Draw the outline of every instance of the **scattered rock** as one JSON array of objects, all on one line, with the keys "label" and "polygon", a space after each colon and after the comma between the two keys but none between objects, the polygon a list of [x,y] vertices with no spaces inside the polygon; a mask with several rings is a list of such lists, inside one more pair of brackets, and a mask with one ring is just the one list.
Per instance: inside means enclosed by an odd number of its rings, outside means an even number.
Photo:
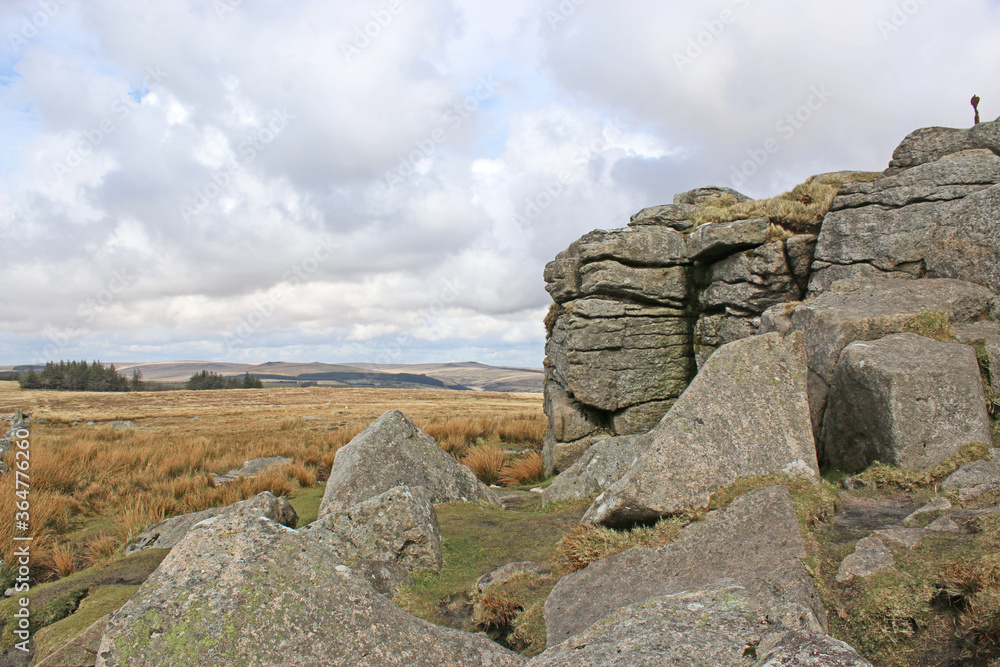
[{"label": "scattered rock", "polygon": [[420,666],[516,666],[526,660],[483,637],[431,625],[403,611],[350,572],[330,551],[308,537],[265,518],[228,515],[195,527],[170,553],[134,595],[109,621],[99,651],[96,667],[212,665],[218,667],[273,664],[315,665],[344,664],[363,666],[411,665]]},{"label": "scattered rock", "polygon": [[249,499],[223,507],[212,508],[198,512],[172,517],[151,526],[141,533],[126,549],[126,555],[153,548],[172,548],[179,543],[193,526],[218,516],[235,515],[250,517],[264,516],[283,525],[294,528],[298,519],[296,512],[285,497],[276,497],[268,490]]},{"label": "scattered rock", "polygon": [[876,461],[912,470],[926,470],[934,467],[970,443],[991,441],[990,426],[975,350],[960,343],[939,341],[909,333],[888,336],[872,342],[854,342],[844,348],[831,377],[829,404],[825,413],[821,442],[825,460],[833,468],[850,472],[860,472]]},{"label": "scattered rock", "polygon": [[36,663],[36,667],[93,667],[97,659],[101,640],[111,614],[97,620],[78,635],[41,661]]},{"label": "scattered rock", "polygon": [[635,461],[637,456],[648,447],[652,441],[652,434],[645,434],[621,436],[604,439],[593,445],[571,466],[560,474],[543,492],[543,505],[564,500],[581,500],[603,491],[619,480]]},{"label": "scattered rock", "polygon": [[222,485],[236,480],[241,477],[252,478],[260,475],[266,472],[272,468],[283,466],[292,463],[292,459],[279,456],[274,456],[254,459],[246,462],[241,468],[231,470],[224,475],[211,474],[211,476],[214,482],[218,485]]},{"label": "scattered rock", "polygon": [[871,536],[858,541],[854,552],[846,557],[839,567],[835,578],[837,582],[843,583],[858,577],[864,578],[895,564],[895,561],[890,552],[877,537]]},{"label": "scattered rock", "polygon": [[436,514],[429,493],[422,487],[401,487],[392,489],[344,510],[329,512],[299,531],[333,551],[342,562],[349,565],[359,560],[398,563],[410,571],[428,570],[439,573],[442,565],[441,536]]},{"label": "scattered rock", "polygon": [[947,516],[941,516],[926,527],[925,530],[929,532],[944,532],[954,534],[959,534],[963,532],[961,527],[953,520]]},{"label": "scattered rock", "polygon": [[880,538],[884,542],[894,542],[910,549],[916,546],[925,534],[925,529],[915,528],[892,527],[878,530],[873,533]]},{"label": "scattered rock", "polygon": [[115,421],[108,423],[109,427],[113,430],[124,430],[137,428],[135,423],[129,420],[125,420],[123,421]]},{"label": "scattered rock", "polygon": [[985,485],[1000,484],[1000,450],[995,448],[991,450],[992,461],[975,461],[964,464],[956,471],[946,478],[942,484],[942,488],[949,490],[964,489]]},{"label": "scattered rock", "polygon": [[769,608],[796,604],[803,616],[813,619],[808,624],[817,630],[825,629],[825,613],[811,580],[800,560],[806,555],[790,495],[784,486],[757,489],[735,499],[728,507],[708,513],[705,519],[685,527],[673,543],[656,549],[635,548],[593,563],[584,569],[561,578],[544,604],[549,646],[554,646],[579,633],[616,610],[648,599],[703,587],[722,578],[735,579]]},{"label": "scattered rock", "polygon": [[733,342],[716,351],[692,383],[652,433],[652,441],[625,475],[599,496],[584,517],[584,522],[611,525],[630,525],[687,509],[707,506],[711,493],[742,477],[779,473],[818,479],[818,468],[810,424],[806,385],[805,348],[800,334],[784,338],[774,333]]},{"label": "scattered rock", "polygon": [[933,512],[944,511],[952,508],[952,504],[945,496],[940,496],[927,503],[912,513],[904,519],[904,523],[910,522],[917,517],[923,514]]},{"label": "scattered rock", "polygon": [[459,501],[498,503],[495,495],[488,487],[478,480],[469,468],[460,464],[399,410],[389,410],[337,452],[319,511],[320,518],[333,511],[346,509],[398,486],[425,487],[432,503]]}]

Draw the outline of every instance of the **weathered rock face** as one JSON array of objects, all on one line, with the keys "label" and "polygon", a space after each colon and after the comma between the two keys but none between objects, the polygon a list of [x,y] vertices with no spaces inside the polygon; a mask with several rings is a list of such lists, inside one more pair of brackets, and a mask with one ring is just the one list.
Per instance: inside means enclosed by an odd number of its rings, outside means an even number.
[{"label": "weathered rock face", "polygon": [[757,650],[759,658],[753,667],[872,667],[871,663],[863,658],[849,645],[830,636],[804,630],[795,630],[782,634],[775,633],[764,638]]},{"label": "weathered rock face", "polygon": [[1000,118],[996,121],[981,123],[971,128],[963,129],[937,127],[921,128],[909,134],[894,151],[888,168],[884,175],[891,176],[916,166],[936,161],[948,155],[972,149],[986,149],[1000,156]]},{"label": "weathered rock face", "polygon": [[194,528],[171,552],[130,601],[110,618],[99,651],[97,667],[213,665],[220,667],[254,665],[417,665],[421,666],[522,665],[524,659],[479,636],[435,626],[410,615],[379,594],[341,563],[332,552],[308,537],[264,518],[248,518],[233,515],[211,519]]},{"label": "weathered rock face", "polygon": [[982,286],[951,279],[902,280],[882,278],[862,281],[841,281],[816,298],[795,306],[788,315],[788,306],[776,306],[764,315],[760,333],[776,330],[792,332],[800,331],[804,334],[809,370],[808,378],[809,400],[816,442],[822,443],[821,432],[833,370],[845,347],[854,341],[871,341],[919,326],[930,315],[940,315],[952,324],[977,322],[998,311],[998,297]]},{"label": "weathered rock face", "polygon": [[764,218],[695,226],[690,217],[699,207],[723,196],[742,202],[749,198],[724,188],[703,188],[676,196],[674,204],[648,208],[634,215],[627,229],[591,232],[574,243],[545,268],[547,287],[555,302],[546,349],[546,410],[550,423],[544,453],[548,472],[565,470],[601,436],[644,433],[656,425],[694,376],[698,366],[719,346],[754,334],[760,322],[760,315],[772,304],[800,300],[804,294],[815,236],[803,235],[786,240],[774,237],[775,228]]},{"label": "weathered rock face", "polygon": [[985,285],[1000,292],[1000,237],[997,233],[997,221],[1000,217],[1000,157],[987,150],[971,150],[944,156],[937,161],[924,163],[892,176],[870,183],[849,184],[842,187],[823,223],[816,249],[810,288],[814,294],[824,290],[836,279],[869,277],[875,274],[937,278],[955,278]]},{"label": "weathered rock face", "polygon": [[579,459],[557,477],[544,491],[542,497],[543,505],[564,500],[581,500],[603,491],[619,480],[634,463],[637,457],[651,445],[653,438],[651,433],[608,438],[592,445]]},{"label": "weathered rock face", "polygon": [[586,524],[627,525],[656,518],[686,509],[707,506],[711,493],[740,478],[777,472],[818,479],[818,468],[809,415],[806,380],[806,355],[803,335],[795,333],[783,339],[777,332],[730,343],[716,351],[676,404],[651,433],[652,441],[626,473],[595,500],[583,519]]},{"label": "weathered rock face", "polygon": [[800,560],[806,556],[789,491],[781,486],[758,489],[737,498],[726,508],[709,513],[706,518],[685,528],[673,543],[656,549],[635,548],[596,562],[584,569],[561,578],[544,605],[549,647],[554,646],[580,633],[616,610],[653,598],[703,587],[724,578],[734,579],[756,597],[766,609],[782,607],[816,631],[825,628],[825,613],[811,580]]},{"label": "weathered rock face", "polygon": [[969,443],[991,441],[990,426],[976,355],[971,347],[958,343],[943,342],[909,333],[888,336],[872,342],[854,342],[843,350],[832,374],[829,404],[825,413],[822,439],[825,459],[834,468],[850,472],[860,472],[876,461],[912,470],[931,469]]},{"label": "weathered rock face", "polygon": [[398,486],[424,487],[433,503],[456,501],[481,501],[496,504],[497,500],[492,492],[474,476],[471,470],[443,451],[433,438],[424,432],[398,410],[389,410],[337,452],[319,511],[320,517],[337,510],[344,510]]},{"label": "weathered rock face", "polygon": [[230,514],[251,517],[263,516],[283,525],[294,528],[298,519],[296,512],[286,498],[274,496],[271,492],[265,491],[252,498],[224,507],[213,508],[170,518],[153,525],[141,533],[126,549],[126,555],[152,548],[172,548],[183,539],[192,526],[213,517]]},{"label": "weathered rock face", "polygon": [[36,664],[36,667],[93,667],[97,658],[97,653],[110,616],[106,615],[93,623],[77,636]]},{"label": "weathered rock face", "polygon": [[427,491],[421,487],[396,487],[345,510],[330,512],[299,531],[330,549],[344,562],[350,565],[359,560],[398,563],[410,571],[427,570],[439,573],[442,564],[441,537],[436,514]]}]

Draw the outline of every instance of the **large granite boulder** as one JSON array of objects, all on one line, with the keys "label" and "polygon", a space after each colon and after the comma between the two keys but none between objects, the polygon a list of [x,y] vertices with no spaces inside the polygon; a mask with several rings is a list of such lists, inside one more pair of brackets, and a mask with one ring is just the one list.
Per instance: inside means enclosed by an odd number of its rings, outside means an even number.
[{"label": "large granite boulder", "polygon": [[652,442],[622,477],[599,496],[585,515],[584,522],[611,525],[631,525],[687,509],[706,506],[712,493],[740,478],[775,473],[818,479],[818,468],[810,421],[806,384],[806,355],[803,335],[794,334],[784,338],[774,333],[733,342],[716,351],[678,401],[652,432]]},{"label": "large granite boulder", "polygon": [[1000,310],[1000,300],[989,290],[979,285],[951,279],[931,279],[913,280],[881,278],[855,281],[845,280],[833,284],[830,290],[811,300],[797,305],[782,304],[769,309],[763,316],[760,332],[803,332],[809,368],[809,401],[816,440],[821,442],[821,431],[832,373],[843,349],[852,342],[877,340],[888,335],[921,328],[930,319],[944,320],[952,325],[970,323],[996,316]]},{"label": "large granite boulder", "polygon": [[981,123],[967,129],[936,127],[921,128],[907,135],[894,151],[885,175],[890,176],[919,165],[937,161],[945,156],[972,149],[985,149],[1000,155],[1000,119],[995,121]]},{"label": "large granite boulder", "polygon": [[425,487],[433,503],[456,501],[479,501],[497,504],[496,497],[470,470],[445,452],[432,437],[425,433],[399,410],[389,410],[337,452],[319,510],[320,517],[337,510],[344,510],[398,486]]},{"label": "large granite boulder", "polygon": [[267,519],[228,515],[199,523],[170,553],[134,595],[109,621],[98,653],[97,667],[212,665],[218,667],[256,665],[316,665],[345,664],[378,667],[390,665],[464,667],[468,665],[516,666],[526,660],[483,637],[431,625],[405,612],[352,573],[330,550],[304,535]]},{"label": "large granite boulder", "polygon": [[871,183],[848,184],[842,187],[823,223],[815,252],[810,288],[813,294],[826,291],[835,279],[870,277],[874,274],[936,278],[955,278],[985,285],[1000,292],[1000,236],[997,229],[1000,212],[1000,157],[987,150],[972,150],[946,156]]},{"label": "large granite boulder", "polygon": [[544,611],[550,648],[577,635],[616,610],[653,598],[699,588],[724,578],[734,579],[756,597],[765,610],[781,608],[787,610],[781,614],[803,619],[806,626],[818,631],[825,629],[825,613],[811,579],[800,560],[806,556],[796,516],[788,490],[782,486],[757,489],[735,499],[728,507],[708,513],[705,519],[685,527],[673,543],[654,549],[637,548],[597,561],[584,569],[561,578],[545,603]]},{"label": "large granite boulder", "polygon": [[296,512],[285,497],[276,497],[268,490],[251,498],[223,507],[218,507],[168,518],[151,526],[137,536],[126,548],[126,555],[151,548],[171,548],[181,541],[192,527],[200,522],[222,515],[237,515],[249,517],[266,517],[278,523],[293,528],[297,525],[298,518]]},{"label": "large granite boulder", "polygon": [[439,572],[442,564],[441,536],[435,511],[428,493],[423,487],[396,487],[345,510],[331,511],[299,531],[332,550],[340,560],[350,565],[359,560],[399,563],[412,572],[422,570]]},{"label": "large granite boulder", "polygon": [[860,472],[876,461],[912,470],[931,469],[971,442],[991,442],[990,425],[976,354],[971,347],[956,342],[944,342],[909,333],[889,335],[873,342],[854,342],[843,350],[832,374],[829,403],[825,413],[822,440],[825,461],[832,467],[849,472]]},{"label": "large granite boulder", "polygon": [[582,500],[603,491],[619,480],[635,462],[636,458],[651,444],[654,435],[650,433],[607,438],[593,445],[567,469],[561,473],[544,491],[542,495],[543,505],[566,500]]}]

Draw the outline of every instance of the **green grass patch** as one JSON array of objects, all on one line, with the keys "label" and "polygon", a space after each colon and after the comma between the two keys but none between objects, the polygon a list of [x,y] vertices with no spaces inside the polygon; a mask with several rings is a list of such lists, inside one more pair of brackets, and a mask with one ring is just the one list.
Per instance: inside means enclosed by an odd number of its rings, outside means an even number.
[{"label": "green grass patch", "polygon": [[[529,561],[553,566],[560,537],[578,522],[589,505],[587,501],[555,503],[542,508],[540,496],[532,494],[521,507],[508,510],[471,503],[448,503],[435,506],[442,535],[443,568],[440,574],[418,573],[414,575],[414,584],[403,588],[396,594],[395,601],[414,615],[437,624],[468,631],[476,631],[472,615],[472,593],[479,578],[505,564],[518,561]],[[525,635],[538,636],[538,630],[528,628],[523,618],[520,623]],[[536,592],[544,600],[555,580],[546,588]]]},{"label": "green grass patch", "polygon": [[301,487],[292,492],[288,498],[289,502],[295,510],[298,517],[298,526],[304,526],[314,521],[318,518],[318,512],[326,487],[326,482],[318,483],[311,487]]},{"label": "green grass patch", "polygon": [[35,649],[33,660],[37,663],[77,636],[102,617],[116,611],[127,602],[138,589],[138,585],[112,585],[98,587],[81,600],[76,611],[70,615],[41,629],[32,637]]},{"label": "green grass patch", "polygon": [[954,339],[947,313],[937,310],[924,310],[904,325],[903,332],[910,333],[942,341],[950,341]]}]

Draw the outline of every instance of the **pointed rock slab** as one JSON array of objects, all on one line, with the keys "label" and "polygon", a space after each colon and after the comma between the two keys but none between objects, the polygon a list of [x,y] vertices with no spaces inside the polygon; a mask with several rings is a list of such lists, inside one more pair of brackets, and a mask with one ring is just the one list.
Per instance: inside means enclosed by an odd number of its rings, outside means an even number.
[{"label": "pointed rock slab", "polygon": [[684,528],[673,543],[655,549],[635,548],[596,562],[559,580],[544,606],[549,646],[554,646],[579,633],[616,610],[647,599],[702,587],[723,578],[735,579],[757,597],[765,609],[795,607],[813,630],[825,630],[825,612],[811,579],[800,560],[806,554],[789,492],[783,485],[757,489],[735,499],[728,507],[708,513],[705,519]]},{"label": "pointed rock slab", "polygon": [[565,500],[582,500],[603,491],[619,480],[634,463],[639,454],[645,450],[652,441],[652,435],[648,433],[607,438],[593,445],[571,466],[559,475],[542,494],[542,505]]},{"label": "pointed rock slab", "polygon": [[774,333],[729,343],[715,352],[678,401],[652,432],[653,441],[624,476],[597,498],[582,520],[585,524],[626,525],[654,519],[689,508],[706,507],[712,493],[740,478],[778,473],[818,480],[818,467],[810,420],[806,386],[806,359],[803,335],[794,334],[784,338]]},{"label": "pointed rock slab", "polygon": [[350,564],[358,560],[383,561],[402,564],[409,571],[427,570],[439,573],[442,564],[441,537],[436,514],[427,491],[421,487],[397,487],[345,510],[330,512],[299,531],[330,549],[344,562]]},{"label": "pointed rock slab", "polygon": [[337,452],[319,511],[320,517],[333,511],[346,509],[398,486],[422,486],[427,490],[433,503],[457,501],[482,501],[497,505],[497,498],[470,470],[441,449],[433,438],[419,428],[399,410],[389,410]]},{"label": "pointed rock slab", "polygon": [[323,547],[302,534],[266,519],[226,516],[200,523],[179,543],[130,600],[109,621],[99,651],[97,667],[153,667],[279,665],[316,666],[343,665],[380,667],[398,665],[429,667],[481,665],[511,667],[524,664],[524,659],[481,636],[435,626],[411,615],[378,594]]}]

